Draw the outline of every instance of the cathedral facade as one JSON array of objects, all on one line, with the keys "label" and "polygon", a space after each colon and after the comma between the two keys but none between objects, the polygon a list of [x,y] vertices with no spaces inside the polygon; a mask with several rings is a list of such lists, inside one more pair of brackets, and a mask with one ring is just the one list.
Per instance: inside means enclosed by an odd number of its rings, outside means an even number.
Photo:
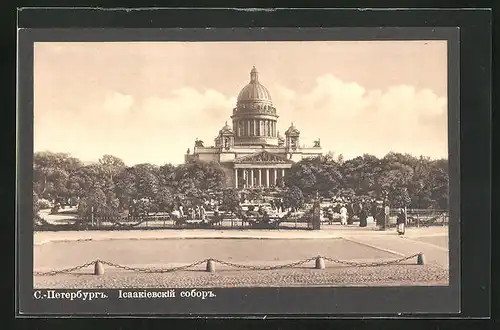
[{"label": "cathedral facade", "polygon": [[226,175],[226,186],[236,188],[269,187],[276,186],[284,177],[287,170],[291,167],[293,163],[307,157],[315,157],[322,154],[319,140],[315,142],[313,147],[299,146],[300,131],[292,124],[285,132],[284,137],[279,134],[278,125],[278,115],[268,90],[260,83],[257,70],[254,66],[250,73],[250,81],[239,93],[236,106],[231,114],[232,126],[225,124],[220,130],[212,146],[204,146],[202,141],[196,140],[193,151],[188,150],[185,156],[186,162],[196,159],[209,162],[218,162],[224,170]]}]

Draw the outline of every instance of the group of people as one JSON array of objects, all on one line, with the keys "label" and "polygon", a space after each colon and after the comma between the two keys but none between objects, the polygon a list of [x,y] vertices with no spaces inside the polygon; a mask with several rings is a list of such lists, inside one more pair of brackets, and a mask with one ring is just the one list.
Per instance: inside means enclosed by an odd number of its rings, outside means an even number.
[{"label": "group of people", "polygon": [[171,214],[179,218],[183,218],[186,216],[188,221],[189,220],[197,220],[206,221],[206,210],[204,206],[203,205],[199,205],[188,207],[186,211],[185,212],[184,207],[183,205],[179,205]]},{"label": "group of people", "polygon": [[[352,224],[354,216],[359,217],[359,227],[366,227],[370,215],[374,219],[377,227],[381,230],[385,230],[389,222],[390,212],[390,208],[387,203],[376,201],[362,201],[355,203],[346,203],[338,204],[328,209],[327,214],[330,225],[333,221],[333,214],[336,213],[340,214],[340,219],[341,225],[345,225]],[[407,222],[407,214],[405,208],[401,208],[398,213],[397,220],[397,229],[399,234],[403,235],[405,231],[405,226]]]}]

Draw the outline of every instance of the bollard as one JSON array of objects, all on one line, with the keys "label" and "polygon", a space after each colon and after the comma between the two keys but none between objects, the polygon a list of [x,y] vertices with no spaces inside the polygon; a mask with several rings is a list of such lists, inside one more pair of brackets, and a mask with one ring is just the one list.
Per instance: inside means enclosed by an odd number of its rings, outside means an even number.
[{"label": "bollard", "polygon": [[215,272],[215,262],[211,259],[210,258],[207,262],[206,271],[209,272]]},{"label": "bollard", "polygon": [[425,258],[423,253],[419,253],[417,257],[417,265],[424,265],[425,263]]},{"label": "bollard", "polygon": [[95,263],[94,270],[94,275],[103,275],[104,273],[104,269],[102,264],[98,259]]},{"label": "bollard", "polygon": [[315,267],[317,269],[325,269],[325,263],[323,258],[322,257],[318,257],[316,258]]}]

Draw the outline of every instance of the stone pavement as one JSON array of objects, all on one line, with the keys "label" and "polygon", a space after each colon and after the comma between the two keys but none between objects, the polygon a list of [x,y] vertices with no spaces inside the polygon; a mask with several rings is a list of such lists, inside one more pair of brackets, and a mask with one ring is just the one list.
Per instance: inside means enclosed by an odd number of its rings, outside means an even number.
[{"label": "stone pavement", "polygon": [[34,288],[77,288],[81,289],[94,288],[211,288],[234,287],[262,287],[353,286],[444,285],[448,285],[448,272],[440,267],[432,265],[417,265],[413,263],[407,264],[371,267],[329,266],[325,269],[320,270],[309,267],[275,270],[220,270],[213,273],[209,273],[202,270],[184,271],[168,273],[139,273],[131,271],[121,271],[106,273],[100,276],[91,275],[87,273],[73,274],[64,274],[53,276],[34,276]]}]

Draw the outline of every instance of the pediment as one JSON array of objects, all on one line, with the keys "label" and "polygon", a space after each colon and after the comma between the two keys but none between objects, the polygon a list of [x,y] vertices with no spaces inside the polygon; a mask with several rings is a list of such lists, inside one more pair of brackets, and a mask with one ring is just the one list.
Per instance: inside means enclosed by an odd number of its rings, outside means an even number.
[{"label": "pediment", "polygon": [[240,158],[236,158],[235,161],[237,163],[283,163],[287,164],[289,163],[293,163],[293,162],[281,156],[266,151],[262,151],[257,153],[246,156]]}]

